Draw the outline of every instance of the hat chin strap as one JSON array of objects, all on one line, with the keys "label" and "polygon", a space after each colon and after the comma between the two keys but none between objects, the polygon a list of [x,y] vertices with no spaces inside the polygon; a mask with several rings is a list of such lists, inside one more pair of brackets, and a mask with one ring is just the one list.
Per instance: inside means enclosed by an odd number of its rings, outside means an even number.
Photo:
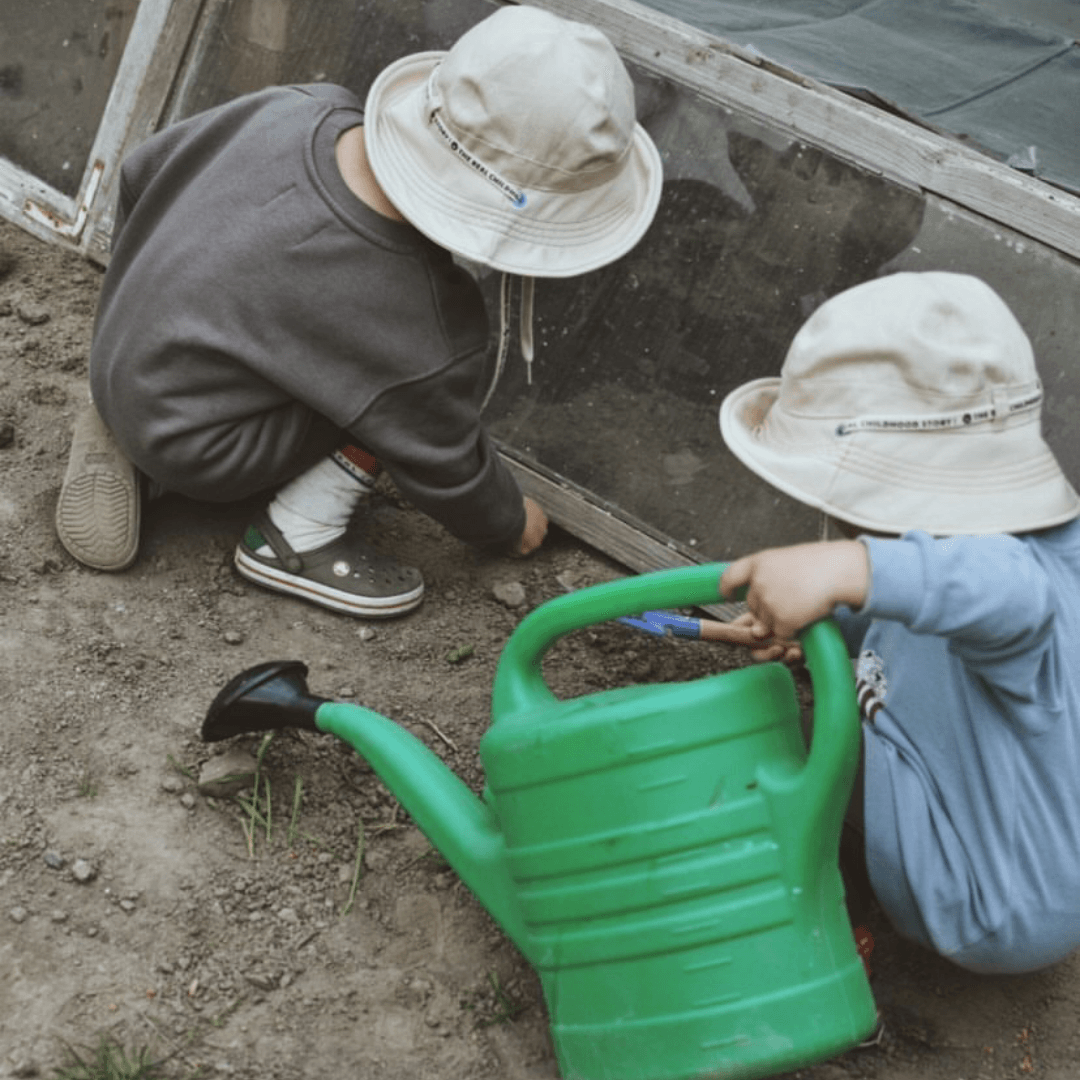
[{"label": "hat chin strap", "polygon": [[[498,348],[494,372],[481,406],[481,412],[486,408],[493,395],[504,368],[509,348],[510,334],[510,315],[513,275],[503,271],[500,284],[500,323]],[[519,315],[519,340],[522,354],[526,364],[527,385],[532,385],[532,364],[534,357],[533,321],[535,278],[521,276],[522,285]]]}]

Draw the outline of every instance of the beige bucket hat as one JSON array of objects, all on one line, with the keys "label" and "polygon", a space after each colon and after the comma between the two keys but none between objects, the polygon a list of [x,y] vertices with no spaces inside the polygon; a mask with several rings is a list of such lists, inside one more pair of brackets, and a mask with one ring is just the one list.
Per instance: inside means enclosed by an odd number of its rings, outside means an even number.
[{"label": "beige bucket hat", "polygon": [[493,13],[464,34],[449,51],[409,55],[383,69],[370,89],[365,106],[365,144],[374,175],[395,207],[420,231],[454,253],[502,271],[529,277],[565,277],[595,269],[618,258],[637,243],[654,217],[661,191],[662,165],[657,149],[636,119],[632,81],[611,43],[599,30],[530,6],[508,6]]},{"label": "beige bucket hat", "polygon": [[798,500],[863,528],[898,533],[914,527],[939,535],[1025,532],[1062,523],[1080,516],[1080,501],[1040,434],[1042,392],[1029,339],[1005,303],[987,284],[972,276],[944,272],[902,273],[870,281],[841,293],[823,304],[795,335],[778,378],[756,379],[728,395],[721,405],[720,426],[727,445],[744,464],[775,487]]}]

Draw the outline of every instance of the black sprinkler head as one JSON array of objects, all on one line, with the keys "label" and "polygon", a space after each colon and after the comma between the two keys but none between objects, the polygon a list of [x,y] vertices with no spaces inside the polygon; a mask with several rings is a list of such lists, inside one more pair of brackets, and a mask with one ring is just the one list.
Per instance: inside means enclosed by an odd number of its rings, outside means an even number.
[{"label": "black sprinkler head", "polygon": [[316,731],[315,712],[327,700],[310,694],[306,685],[307,666],[300,661],[273,661],[256,665],[235,676],[215,697],[202,724],[201,737],[206,742],[220,741],[240,734],[294,728]]}]

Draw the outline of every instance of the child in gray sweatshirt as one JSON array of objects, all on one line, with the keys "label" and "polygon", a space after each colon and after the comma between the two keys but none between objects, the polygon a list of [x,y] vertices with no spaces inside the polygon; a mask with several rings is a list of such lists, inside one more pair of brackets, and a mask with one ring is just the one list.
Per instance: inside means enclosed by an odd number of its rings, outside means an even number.
[{"label": "child in gray sweatshirt", "polygon": [[544,511],[522,493],[485,434],[479,415],[506,356],[506,305],[497,356],[489,356],[487,320],[479,288],[453,255],[523,278],[522,349],[531,360],[531,279],[575,275],[611,262],[637,243],[658,204],[662,171],[657,151],[635,117],[633,85],[613,46],[599,31],[534,8],[508,6],[474,26],[448,51],[408,55],[380,72],[363,104],[347,89],[325,84],[270,88],[223,104],[155,134],[125,161],[110,265],[105,276],[89,365],[94,405],[78,422],[55,519],[61,542],[81,563],[103,570],[123,570],[137,555],[144,477],[161,489],[211,501],[236,501],[268,488],[277,492],[243,535],[234,554],[239,573],[261,585],[355,615],[387,617],[413,609],[424,594],[420,572],[375,551],[352,517],[384,466],[405,497],[467,543],[526,555],[542,542],[548,525]]}]

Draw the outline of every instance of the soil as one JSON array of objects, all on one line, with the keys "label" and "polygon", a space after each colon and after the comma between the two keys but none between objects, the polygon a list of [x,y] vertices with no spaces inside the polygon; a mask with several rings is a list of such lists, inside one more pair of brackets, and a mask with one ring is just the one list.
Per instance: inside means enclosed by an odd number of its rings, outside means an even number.
[{"label": "soil", "polygon": [[[502,645],[525,612],[562,591],[623,575],[624,569],[558,529],[529,561],[481,557],[410,508],[384,483],[374,499],[380,537],[425,572],[428,596],[419,611],[393,622],[360,622],[259,590],[234,575],[230,552],[253,506],[208,506],[168,496],[148,504],[140,560],[125,574],[101,575],[74,564],[55,539],[52,518],[74,416],[86,399],[86,368],[100,269],[0,223],[0,686],[5,699],[0,801],[0,1077],[52,1076],[71,1048],[93,1047],[104,1035],[131,1049],[148,1046],[165,1076],[292,1080],[348,1075],[373,1080],[553,1080],[557,1075],[537,976],[354,752],[328,736],[294,732],[210,746],[200,741],[199,726],[216,691],[240,670],[268,659],[302,659],[316,694],[365,704],[402,724],[478,791],[483,781],[475,748],[488,723],[490,685]],[[898,939],[878,909],[871,909],[872,986],[886,1024],[879,1042],[800,1072],[812,1080],[1073,1077],[1080,1046],[1080,965],[1075,957],[1046,972],[1022,978],[977,977]],[[613,685],[697,677],[741,662],[725,648],[647,636],[607,623],[575,633],[551,650],[544,672],[561,698]],[[258,823],[252,832],[244,794],[209,796],[198,785],[206,767],[238,752],[251,772],[259,749]]]}]

